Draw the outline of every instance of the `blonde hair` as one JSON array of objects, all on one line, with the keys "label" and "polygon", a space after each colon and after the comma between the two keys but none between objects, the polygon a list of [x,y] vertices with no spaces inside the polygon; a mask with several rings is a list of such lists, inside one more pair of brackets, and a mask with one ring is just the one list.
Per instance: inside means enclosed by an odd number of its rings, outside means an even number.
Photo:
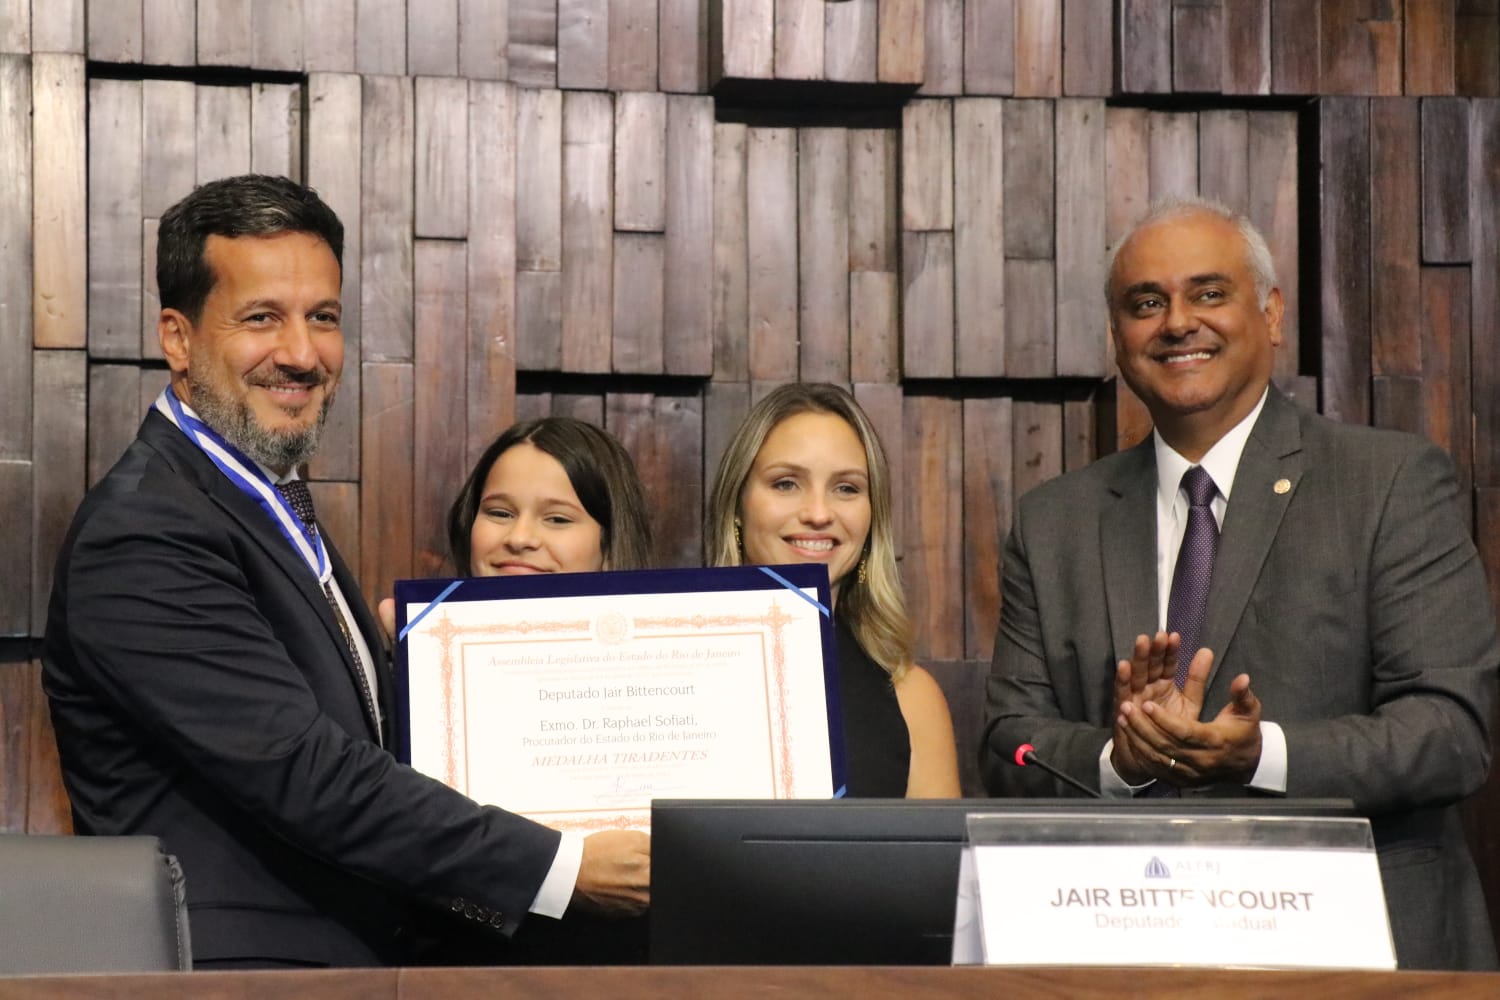
[{"label": "blonde hair", "polygon": [[745,561],[734,529],[740,514],[741,496],[757,456],[769,433],[785,419],[803,413],[829,413],[844,419],[861,442],[868,466],[871,524],[862,559],[865,573],[851,572],[841,584],[837,611],[867,655],[898,681],[912,663],[911,627],[896,565],[889,468],[877,432],[862,408],[845,389],[826,383],[795,383],[778,386],[753,406],[734,435],[719,462],[708,501],[706,531],[708,563],[714,566],[738,566]]}]

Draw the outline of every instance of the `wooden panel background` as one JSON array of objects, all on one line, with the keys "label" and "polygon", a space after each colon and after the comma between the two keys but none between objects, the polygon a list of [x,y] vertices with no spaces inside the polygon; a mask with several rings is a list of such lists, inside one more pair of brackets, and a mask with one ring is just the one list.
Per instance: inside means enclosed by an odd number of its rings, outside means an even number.
[{"label": "wooden panel background", "polygon": [[[1301,402],[1342,418],[1425,433],[1454,454],[1469,518],[1500,600],[1500,164],[1500,4],[1493,0],[848,0],[265,0],[5,0],[0,7],[0,508],[6,511],[0,613],[0,830],[67,828],[35,665],[54,553],[76,500],[115,460],[165,376],[155,338],[154,238],[159,213],[198,182],[247,169],[286,173],[314,184],[345,219],[346,371],[323,451],[309,470],[323,515],[373,601],[399,576],[444,572],[441,513],[472,457],[514,417],[569,412],[607,425],[637,456],[656,517],[658,561],[681,566],[699,561],[704,484],[746,407],[780,381],[814,377],[850,385],[880,428],[897,477],[898,538],[924,659],[949,691],[970,793],[986,663],[1000,606],[996,564],[1015,498],[1033,485],[1147,433],[1145,411],[1114,378],[1100,295],[1104,253],[1152,197],[1201,191],[1246,210],[1272,241],[1290,311],[1275,378]],[[1493,900],[1500,882],[1500,789],[1476,798],[1469,822]]]}]

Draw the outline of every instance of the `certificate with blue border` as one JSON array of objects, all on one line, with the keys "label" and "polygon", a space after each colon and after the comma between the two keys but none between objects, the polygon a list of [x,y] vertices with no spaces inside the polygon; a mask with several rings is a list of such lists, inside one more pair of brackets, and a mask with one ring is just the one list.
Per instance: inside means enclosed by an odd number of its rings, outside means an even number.
[{"label": "certificate with blue border", "polygon": [[843,787],[843,742],[826,567],[819,564],[397,582],[397,683],[400,759],[471,797],[564,830],[647,829],[652,798],[829,798]]}]

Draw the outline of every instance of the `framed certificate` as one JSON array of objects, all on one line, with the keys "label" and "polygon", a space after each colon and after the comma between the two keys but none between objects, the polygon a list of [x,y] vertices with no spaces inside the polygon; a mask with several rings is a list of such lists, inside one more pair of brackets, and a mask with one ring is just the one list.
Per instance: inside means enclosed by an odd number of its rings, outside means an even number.
[{"label": "framed certificate", "polygon": [[830,798],[843,783],[842,736],[826,567],[803,565],[408,581],[397,581],[397,685],[401,759],[471,797],[562,829],[648,828],[652,798]]}]

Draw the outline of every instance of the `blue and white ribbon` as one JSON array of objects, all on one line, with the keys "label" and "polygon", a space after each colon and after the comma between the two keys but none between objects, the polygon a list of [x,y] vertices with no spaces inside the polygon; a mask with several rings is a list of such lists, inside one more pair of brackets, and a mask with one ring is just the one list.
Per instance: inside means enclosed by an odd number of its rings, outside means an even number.
[{"label": "blue and white ribbon", "polygon": [[407,623],[405,627],[401,629],[398,638],[398,642],[404,640],[407,636],[429,613],[435,609],[464,582],[463,578],[453,581]]},{"label": "blue and white ribbon", "polygon": [[229,480],[266,510],[281,531],[321,583],[326,583],[331,575],[331,564],[319,535],[300,520],[275,485],[256,463],[231,444],[194,414],[185,409],[169,386],[155,401],[153,406],[198,446]]},{"label": "blue and white ribbon", "polygon": [[831,610],[815,598],[811,596],[780,574],[765,566],[757,566],[760,571],[780,584],[792,593],[806,601],[818,609],[823,616],[831,618]]}]

